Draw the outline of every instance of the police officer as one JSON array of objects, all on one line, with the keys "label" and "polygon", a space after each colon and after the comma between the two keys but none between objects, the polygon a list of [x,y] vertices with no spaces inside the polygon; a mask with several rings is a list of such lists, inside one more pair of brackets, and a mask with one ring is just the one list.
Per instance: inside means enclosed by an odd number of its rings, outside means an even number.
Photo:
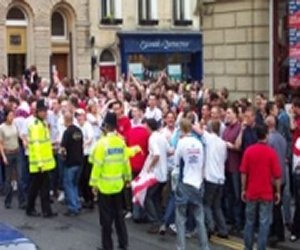
[{"label": "police officer", "polygon": [[98,141],[90,157],[90,160],[93,164],[90,181],[90,185],[97,189],[99,206],[100,223],[102,230],[102,246],[104,250],[113,250],[112,233],[112,224],[114,221],[115,225],[120,249],[127,249],[128,245],[128,238],[127,231],[123,215],[123,197],[122,192],[127,182],[131,181],[131,169],[129,161],[129,157],[140,150],[138,148],[135,153],[130,149],[127,148],[123,138],[116,133],[117,122],[117,118],[114,113],[108,112],[104,120],[105,135]]},{"label": "police officer", "polygon": [[29,125],[28,130],[28,150],[29,166],[29,170],[31,177],[31,181],[28,194],[28,200],[27,204],[26,213],[29,216],[40,216],[40,213],[37,212],[35,208],[35,200],[40,192],[41,200],[42,213],[45,218],[49,218],[57,215],[57,213],[53,213],[51,209],[50,203],[49,190],[49,172],[55,168],[55,163],[49,130],[47,125],[45,122],[47,115],[47,107],[44,100],[42,99],[37,101],[36,108],[36,114],[33,122]]}]

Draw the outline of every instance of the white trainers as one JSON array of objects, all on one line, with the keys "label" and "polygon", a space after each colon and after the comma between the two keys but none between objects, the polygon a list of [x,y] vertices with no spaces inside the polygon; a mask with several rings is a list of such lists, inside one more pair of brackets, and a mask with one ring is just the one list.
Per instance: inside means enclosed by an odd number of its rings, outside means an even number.
[{"label": "white trainers", "polygon": [[177,234],[177,232],[176,225],[174,224],[170,224],[169,227],[173,233]]},{"label": "white trainers", "polygon": [[125,215],[125,219],[129,219],[132,218],[132,213],[131,212],[127,212]]},{"label": "white trainers", "polygon": [[62,190],[59,194],[59,195],[57,199],[58,202],[63,202],[65,200],[65,196],[63,191]]}]

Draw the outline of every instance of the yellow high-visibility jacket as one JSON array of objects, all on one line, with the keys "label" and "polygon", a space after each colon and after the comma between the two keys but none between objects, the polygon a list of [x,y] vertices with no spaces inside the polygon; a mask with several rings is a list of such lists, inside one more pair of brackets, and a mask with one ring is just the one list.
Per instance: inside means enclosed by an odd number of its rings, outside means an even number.
[{"label": "yellow high-visibility jacket", "polygon": [[127,147],[123,138],[115,133],[108,133],[108,134],[99,139],[90,156],[90,161],[93,165],[89,184],[94,187],[98,188],[99,191],[104,194],[115,194],[121,192],[124,187],[126,181],[130,181],[132,177],[131,168],[129,158],[137,152],[139,151],[139,148],[127,148]]},{"label": "yellow high-visibility jacket", "polygon": [[48,127],[46,123],[36,118],[33,123],[29,125],[28,132],[28,146],[29,168],[29,172],[34,173],[43,172],[53,170],[55,167],[55,160],[53,154],[53,150]]}]

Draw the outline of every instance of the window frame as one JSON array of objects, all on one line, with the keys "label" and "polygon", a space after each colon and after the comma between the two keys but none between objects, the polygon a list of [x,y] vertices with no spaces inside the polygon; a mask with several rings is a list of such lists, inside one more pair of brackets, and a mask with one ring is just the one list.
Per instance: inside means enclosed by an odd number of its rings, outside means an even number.
[{"label": "window frame", "polygon": [[[63,12],[59,11],[60,10],[57,10],[53,11],[53,12],[51,16],[51,39],[57,41],[67,41],[68,39],[68,23],[67,23],[68,21],[66,17]],[[64,26],[64,33],[66,33],[62,36],[63,35],[58,36],[60,35],[53,35],[52,32],[52,18],[54,14],[55,13],[56,13],[60,14],[62,18],[64,23],[63,22]]]},{"label": "window frame", "polygon": [[[193,22],[192,17],[190,20],[186,19],[185,12],[185,6],[184,1],[186,0],[173,0],[173,22],[174,26],[189,26],[193,24]],[[179,13],[179,19],[178,16],[178,11]],[[179,4],[180,6],[177,5]],[[179,8],[181,9],[178,9]]]},{"label": "window frame", "polygon": [[[115,0],[105,0],[101,0],[101,11],[100,16],[101,14],[100,23],[102,25],[118,25],[123,24],[123,19],[121,18],[115,17],[116,11],[116,4],[117,4]],[[114,8],[110,10],[110,13],[108,13],[107,6],[108,1],[110,2],[110,9],[112,5],[113,7]],[[113,16],[110,15],[114,14],[113,15]]]},{"label": "window frame", "polygon": [[[5,21],[5,25],[8,26],[27,26],[28,24],[28,19],[26,14],[22,9],[17,6],[14,6],[10,8],[7,13]],[[19,10],[19,11],[23,13],[24,19],[8,19],[8,15],[11,10],[14,9],[14,8]]]},{"label": "window frame", "polygon": [[[138,21],[139,25],[144,26],[154,26],[159,24],[159,21],[157,17],[157,19],[153,18],[152,13],[153,4],[152,0],[138,0]],[[145,11],[145,18],[143,15]],[[157,9],[156,11],[158,11]]]}]

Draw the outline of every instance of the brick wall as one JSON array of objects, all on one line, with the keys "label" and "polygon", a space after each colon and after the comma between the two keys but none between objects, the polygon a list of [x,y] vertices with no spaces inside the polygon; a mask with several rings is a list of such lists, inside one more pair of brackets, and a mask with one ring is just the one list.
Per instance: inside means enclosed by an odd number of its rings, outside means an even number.
[{"label": "brick wall", "polygon": [[218,88],[227,87],[230,91],[232,99],[244,96],[253,97],[253,93],[258,91],[267,92],[269,84],[269,18],[268,1],[256,0],[217,0],[214,4],[213,14],[205,15],[203,19],[204,51],[204,73],[205,77],[204,81],[207,86]]}]

